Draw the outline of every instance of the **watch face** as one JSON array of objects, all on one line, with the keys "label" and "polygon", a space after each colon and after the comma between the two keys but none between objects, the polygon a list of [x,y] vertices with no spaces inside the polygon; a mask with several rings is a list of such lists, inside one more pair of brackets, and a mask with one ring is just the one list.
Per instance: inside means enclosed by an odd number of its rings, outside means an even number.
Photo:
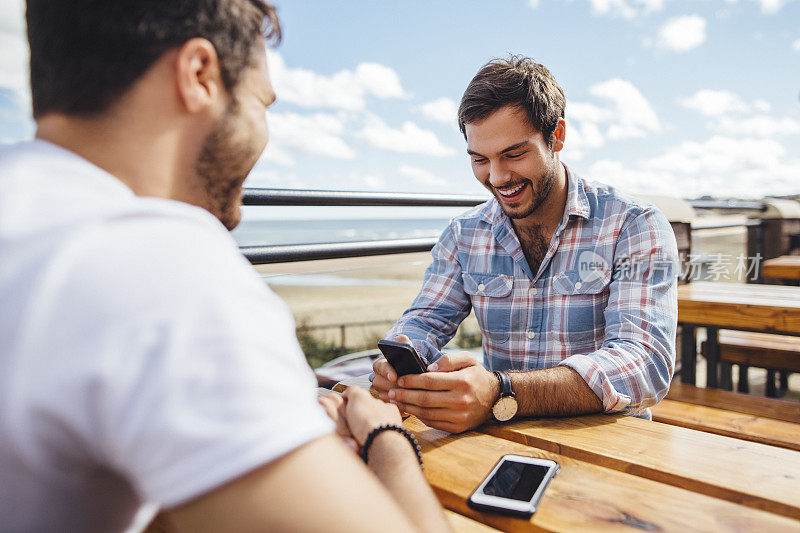
[{"label": "watch face", "polygon": [[494,405],[492,409],[495,419],[502,422],[507,421],[515,416],[518,407],[516,399],[512,396],[507,396],[499,399]]}]

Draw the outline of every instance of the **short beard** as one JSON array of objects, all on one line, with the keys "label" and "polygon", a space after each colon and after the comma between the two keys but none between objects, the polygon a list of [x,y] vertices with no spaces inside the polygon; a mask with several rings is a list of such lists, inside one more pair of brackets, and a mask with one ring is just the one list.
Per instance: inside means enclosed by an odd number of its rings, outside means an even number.
[{"label": "short beard", "polygon": [[525,219],[538,210],[544,203],[547,199],[556,181],[556,166],[554,157],[549,167],[542,176],[540,182],[540,186],[538,189],[533,187],[531,180],[527,180],[534,195],[530,206],[526,211],[519,213],[510,213],[505,209],[504,204],[500,202],[501,207],[508,217],[512,219]]},{"label": "short beard", "polygon": [[241,133],[237,127],[237,114],[239,107],[238,101],[233,98],[225,114],[216,123],[203,142],[195,167],[195,173],[205,201],[203,207],[219,219],[228,230],[234,229],[240,221],[241,187],[258,158],[258,154],[253,147],[247,144],[246,140],[239,140]]}]

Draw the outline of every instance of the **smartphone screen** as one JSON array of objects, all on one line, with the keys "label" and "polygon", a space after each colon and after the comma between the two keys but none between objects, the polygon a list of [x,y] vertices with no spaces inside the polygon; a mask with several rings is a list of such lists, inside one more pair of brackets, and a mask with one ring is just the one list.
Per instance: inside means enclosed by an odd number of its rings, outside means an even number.
[{"label": "smartphone screen", "polygon": [[529,502],[543,481],[550,468],[542,465],[529,464],[505,460],[485,486],[483,492],[488,495],[503,498]]},{"label": "smartphone screen", "polygon": [[472,507],[480,510],[498,512],[527,517],[531,516],[536,510],[546,487],[558,471],[560,466],[552,460],[514,455],[507,455],[502,458],[468,499],[468,504]]}]

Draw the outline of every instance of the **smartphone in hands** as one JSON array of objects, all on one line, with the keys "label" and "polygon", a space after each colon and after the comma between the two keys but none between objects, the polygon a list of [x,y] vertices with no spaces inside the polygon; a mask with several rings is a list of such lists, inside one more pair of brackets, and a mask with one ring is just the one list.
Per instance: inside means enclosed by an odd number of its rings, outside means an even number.
[{"label": "smartphone in hands", "polygon": [[397,374],[398,377],[410,374],[420,374],[427,371],[427,365],[423,359],[419,356],[413,346],[405,343],[387,340],[382,340],[378,342],[378,347]]}]

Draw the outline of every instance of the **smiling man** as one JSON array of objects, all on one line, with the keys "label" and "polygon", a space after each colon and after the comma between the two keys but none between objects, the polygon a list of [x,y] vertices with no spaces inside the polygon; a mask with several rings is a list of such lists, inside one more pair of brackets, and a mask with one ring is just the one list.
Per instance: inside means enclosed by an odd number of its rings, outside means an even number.
[{"label": "smiling man", "polygon": [[[649,408],[667,393],[674,366],[677,313],[677,246],[669,222],[656,208],[605,185],[584,180],[559,161],[566,137],[564,92],[546,68],[528,58],[511,56],[508,60],[495,59],[484,65],[467,87],[457,114],[475,176],[495,198],[452,220],[435,247],[419,296],[386,336],[410,342],[430,364],[427,374],[399,378],[384,358],[376,362],[374,384],[382,398],[421,418],[427,425],[452,432],[465,431],[492,418],[502,421],[518,416],[565,416],[599,412],[620,412],[650,418]],[[472,308],[482,331],[486,369],[467,353],[441,355],[440,348],[448,342]]]}]

